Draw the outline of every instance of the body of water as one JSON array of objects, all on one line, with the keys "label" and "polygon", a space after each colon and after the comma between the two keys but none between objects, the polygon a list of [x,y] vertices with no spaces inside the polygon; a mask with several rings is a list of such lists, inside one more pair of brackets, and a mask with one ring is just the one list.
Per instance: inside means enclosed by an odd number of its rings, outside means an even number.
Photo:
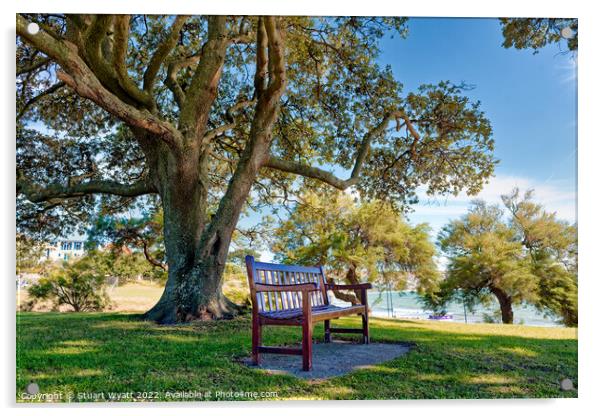
[{"label": "body of water", "polygon": [[[368,299],[372,315],[379,317],[387,317],[401,319],[427,319],[433,312],[424,309],[417,294],[411,291],[391,292],[389,299],[389,308],[387,308],[387,297],[386,292],[379,293],[375,290],[368,291]],[[484,313],[493,316],[500,308],[495,300],[490,306],[486,307],[482,305],[477,306],[473,314],[466,309],[466,317],[462,303],[449,303],[447,310],[447,315],[454,317],[449,321],[458,322],[479,323],[484,321]],[[562,326],[552,318],[546,317],[534,307],[527,305],[514,305],[513,307],[515,324],[520,324],[536,326]],[[345,305],[345,303],[333,297],[331,299],[335,305]]]}]

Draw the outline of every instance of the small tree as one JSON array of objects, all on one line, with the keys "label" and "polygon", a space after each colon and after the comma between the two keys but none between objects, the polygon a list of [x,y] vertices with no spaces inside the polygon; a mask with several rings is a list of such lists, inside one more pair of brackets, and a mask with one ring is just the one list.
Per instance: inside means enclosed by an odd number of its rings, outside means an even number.
[{"label": "small tree", "polygon": [[42,278],[28,289],[29,294],[33,301],[52,301],[55,308],[65,305],[70,306],[75,312],[92,311],[100,311],[109,305],[109,299],[105,291],[106,265],[95,256],[86,256],[72,263],[65,263],[60,267],[50,272],[48,276]]},{"label": "small tree", "polygon": [[[414,278],[418,284],[418,290],[424,292],[435,286],[438,275],[434,261],[435,248],[429,240],[427,227],[423,224],[413,227],[403,221],[400,215],[387,204],[381,201],[358,203],[349,195],[340,192],[307,193],[296,206],[287,220],[281,222],[274,234],[273,250],[280,261],[310,265],[321,264],[328,266],[329,274],[352,284],[365,280],[377,283],[384,287],[405,288],[409,279]],[[359,303],[357,296],[335,291],[335,297],[354,303]]]},{"label": "small tree", "polygon": [[476,201],[466,216],[459,220],[454,220],[444,227],[439,236],[440,247],[449,257],[446,280],[442,285],[443,292],[458,288],[478,295],[486,291],[495,296],[499,302],[503,323],[513,323],[513,304],[528,300],[534,301],[536,296],[536,278],[532,275],[528,259],[523,252],[521,242],[515,240],[513,231],[503,220],[503,210],[495,206],[488,206],[482,201]]},{"label": "small tree", "polygon": [[503,323],[513,323],[513,305],[527,302],[550,314],[560,316],[566,325],[577,325],[576,228],[555,218],[554,214],[547,213],[541,205],[532,202],[532,190],[525,193],[524,198],[520,200],[518,188],[510,194],[502,197],[505,206],[511,214],[510,220],[506,219],[502,208],[479,201],[474,202],[467,215],[446,225],[439,234],[439,246],[449,259],[446,277],[430,300],[444,304],[449,301],[454,290],[461,289],[469,304],[474,304],[492,295],[498,300]]},{"label": "small tree", "polygon": [[518,189],[514,189],[510,194],[502,196],[503,203],[512,216],[511,225],[517,236],[530,257],[532,273],[538,278],[538,297],[535,306],[547,314],[561,317],[563,323],[568,326],[576,326],[578,322],[577,313],[578,309],[577,300],[578,285],[577,280],[577,226],[557,219],[554,213],[547,212],[542,205],[533,202],[533,191],[527,191],[521,199]]}]

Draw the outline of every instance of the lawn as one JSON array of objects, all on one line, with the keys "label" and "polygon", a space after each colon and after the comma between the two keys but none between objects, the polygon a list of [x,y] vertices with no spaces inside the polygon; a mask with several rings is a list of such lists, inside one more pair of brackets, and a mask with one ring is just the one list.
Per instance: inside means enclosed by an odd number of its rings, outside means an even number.
[{"label": "lawn", "polygon": [[[250,353],[250,324],[247,316],[228,321],[200,323],[173,326],[161,326],[139,320],[139,315],[120,313],[54,313],[22,312],[17,314],[17,401],[23,401],[21,394],[32,380],[39,385],[40,393],[63,393],[46,399],[59,401],[134,400],[230,399],[249,399],[252,393],[260,399],[413,399],[460,398],[577,397],[577,391],[560,391],[559,381],[567,376],[577,385],[577,346],[576,329],[546,328],[489,324],[464,324],[376,319],[371,320],[372,340],[382,342],[402,342],[415,344],[410,353],[392,361],[320,382],[300,380],[289,375],[271,374],[244,366],[240,361]],[[266,328],[264,341],[271,346],[300,342],[300,330],[296,328]],[[340,324],[360,326],[357,318],[344,318]],[[318,325],[315,332],[318,342],[323,328]],[[193,395],[177,396],[182,392],[201,392]]]}]

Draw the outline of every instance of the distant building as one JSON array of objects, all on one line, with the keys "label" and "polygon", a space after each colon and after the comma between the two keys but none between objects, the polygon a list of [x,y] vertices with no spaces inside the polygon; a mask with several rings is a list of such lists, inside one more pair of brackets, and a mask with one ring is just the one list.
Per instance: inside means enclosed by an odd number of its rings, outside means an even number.
[{"label": "distant building", "polygon": [[84,255],[84,247],[85,239],[61,239],[53,242],[47,243],[44,253],[43,260],[62,261],[68,260],[76,257],[80,257]]}]

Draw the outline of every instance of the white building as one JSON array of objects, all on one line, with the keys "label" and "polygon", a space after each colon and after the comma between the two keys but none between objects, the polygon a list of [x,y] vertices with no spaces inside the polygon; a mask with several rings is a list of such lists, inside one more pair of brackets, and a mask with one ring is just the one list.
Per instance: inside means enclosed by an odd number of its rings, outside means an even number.
[{"label": "white building", "polygon": [[47,244],[45,249],[43,258],[44,260],[61,261],[68,260],[75,257],[79,257],[84,255],[84,239],[62,239]]}]

